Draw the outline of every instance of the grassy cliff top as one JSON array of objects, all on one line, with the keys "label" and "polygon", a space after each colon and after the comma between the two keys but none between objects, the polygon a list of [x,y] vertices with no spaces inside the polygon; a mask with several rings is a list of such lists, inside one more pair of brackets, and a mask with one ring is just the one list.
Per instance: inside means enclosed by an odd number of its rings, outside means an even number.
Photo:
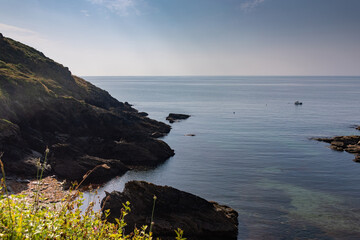
[{"label": "grassy cliff top", "polygon": [[30,102],[45,102],[51,99],[64,97],[71,98],[91,104],[97,107],[108,109],[114,107],[122,107],[124,105],[113,98],[105,91],[78,77],[72,75],[68,68],[54,61],[47,57],[41,52],[33,48],[9,38],[3,37],[0,33],[0,115],[3,118],[12,118],[17,114],[14,110],[11,105],[16,102],[24,107],[30,107]]}]

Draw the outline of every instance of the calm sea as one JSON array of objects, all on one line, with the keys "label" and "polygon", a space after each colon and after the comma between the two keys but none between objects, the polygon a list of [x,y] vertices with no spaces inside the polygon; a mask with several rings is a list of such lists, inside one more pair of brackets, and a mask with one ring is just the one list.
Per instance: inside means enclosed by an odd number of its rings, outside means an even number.
[{"label": "calm sea", "polygon": [[[343,152],[336,152],[329,149],[326,144],[310,140],[311,137],[360,134],[353,126],[360,123],[360,77],[197,77],[85,77],[85,79],[106,90],[120,101],[132,103],[136,109],[149,113],[149,117],[164,122],[166,117],[170,112],[190,114],[190,119],[172,124],[172,131],[164,139],[175,151],[176,155],[154,170],[129,172],[122,177],[114,179],[100,189],[100,197],[104,195],[103,191],[122,190],[126,181],[133,180],[143,180],[162,185],[168,185],[232,207],[239,212],[239,239],[360,239],[360,164],[352,161],[353,155]],[[296,100],[303,102],[303,106],[294,106]],[[94,199],[93,195],[88,195],[88,199]],[[194,137],[184,136],[195,133]]]}]

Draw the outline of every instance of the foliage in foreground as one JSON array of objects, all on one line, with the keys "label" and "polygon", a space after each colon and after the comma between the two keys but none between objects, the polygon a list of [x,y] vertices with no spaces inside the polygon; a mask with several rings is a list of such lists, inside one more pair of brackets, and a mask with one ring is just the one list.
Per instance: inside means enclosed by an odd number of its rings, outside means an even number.
[{"label": "foliage in foreground", "polygon": [[[42,171],[39,175],[38,189],[35,190],[34,198],[30,199],[24,195],[9,195],[6,187],[4,167],[2,161],[0,160],[2,175],[0,187],[0,239],[7,239],[11,240],[24,239],[95,239],[116,239],[123,240],[127,239],[138,240],[149,240],[153,239],[151,228],[149,232],[146,225],[139,229],[135,229],[131,234],[125,234],[124,229],[126,225],[124,218],[130,211],[129,202],[123,205],[123,207],[120,219],[116,220],[116,224],[106,221],[106,215],[103,219],[100,211],[93,211],[94,203],[91,203],[84,213],[80,210],[83,202],[82,194],[76,190],[72,192],[59,203],[50,205],[40,205],[41,198],[39,191],[41,183]],[[183,231],[179,228],[176,232],[176,240],[186,240],[182,237]],[[104,213],[108,216],[109,212]]]}]

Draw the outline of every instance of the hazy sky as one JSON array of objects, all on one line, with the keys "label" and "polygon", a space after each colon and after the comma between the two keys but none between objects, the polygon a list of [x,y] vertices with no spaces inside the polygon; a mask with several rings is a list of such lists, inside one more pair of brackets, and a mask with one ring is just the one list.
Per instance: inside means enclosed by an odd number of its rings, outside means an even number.
[{"label": "hazy sky", "polygon": [[86,76],[93,75],[360,75],[360,0],[0,0],[0,32],[7,36],[33,46],[51,58],[69,67],[73,74]]}]

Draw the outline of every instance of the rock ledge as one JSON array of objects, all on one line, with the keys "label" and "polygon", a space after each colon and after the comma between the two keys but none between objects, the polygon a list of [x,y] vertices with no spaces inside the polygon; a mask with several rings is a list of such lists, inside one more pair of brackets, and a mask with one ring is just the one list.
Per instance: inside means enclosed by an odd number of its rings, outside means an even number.
[{"label": "rock ledge", "polygon": [[128,225],[126,230],[130,232],[135,226],[139,228],[143,225],[150,225],[153,202],[153,195],[157,197],[155,208],[153,232],[155,236],[164,239],[174,239],[175,235],[174,229],[181,228],[184,232],[184,237],[191,239],[214,239],[237,239],[238,229],[238,213],[233,209],[229,207],[221,205],[215,202],[210,202],[204,199],[189,193],[178,190],[168,186],[160,186],[150,183],[142,181],[132,181],[125,184],[124,192],[117,192],[107,193],[107,196],[103,199],[102,204],[105,210],[110,208],[110,215],[108,220],[113,222],[118,218],[124,203],[130,201],[131,212],[124,218]]},{"label": "rock ledge", "polygon": [[[356,135],[351,135],[353,136],[338,136],[330,138],[311,138],[314,140],[330,143],[330,147],[332,150],[339,151],[345,151],[349,153],[355,154],[354,162],[360,162],[360,136]],[[360,126],[359,126],[355,129],[360,130]]]},{"label": "rock ledge", "polygon": [[173,123],[177,121],[184,120],[190,117],[191,115],[184,114],[170,113],[166,119],[167,120],[171,123]]}]

